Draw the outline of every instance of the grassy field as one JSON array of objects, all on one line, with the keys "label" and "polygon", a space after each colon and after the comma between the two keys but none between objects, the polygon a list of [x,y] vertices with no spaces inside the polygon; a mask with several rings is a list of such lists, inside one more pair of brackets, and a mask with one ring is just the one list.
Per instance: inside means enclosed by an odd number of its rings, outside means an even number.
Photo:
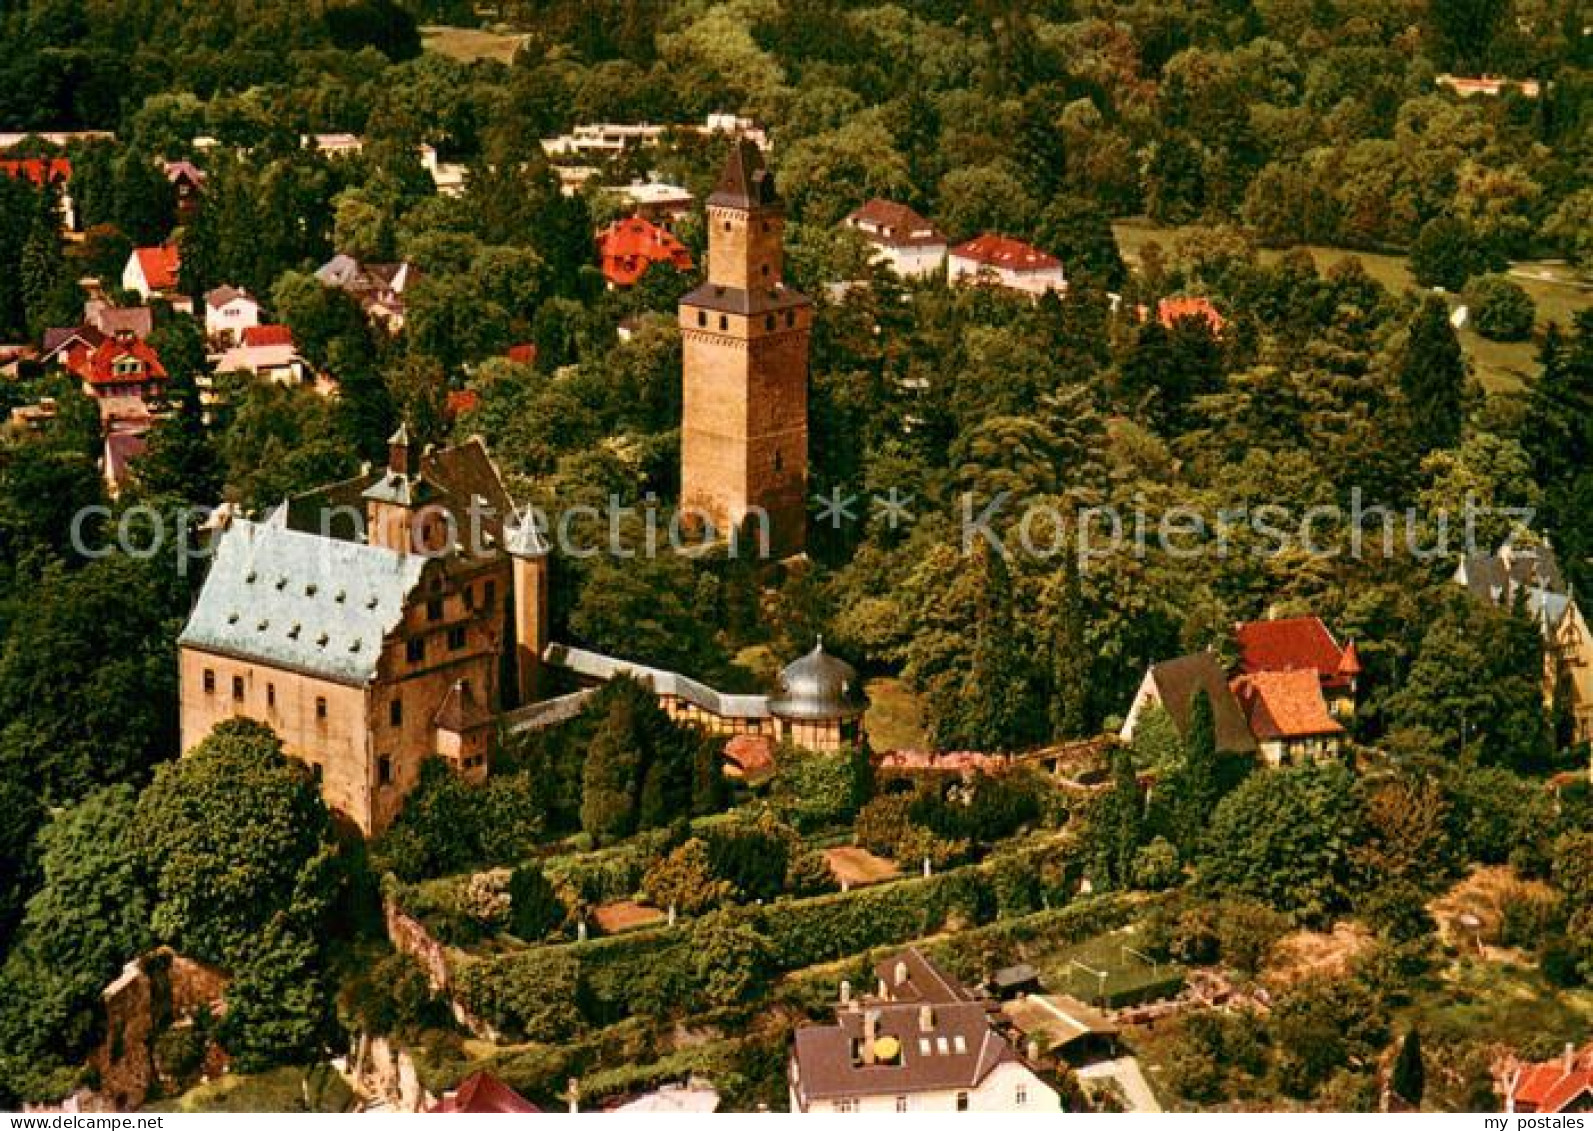
[{"label": "grassy field", "polygon": [[[1540,327],[1554,320],[1565,326],[1576,313],[1593,305],[1593,285],[1562,264],[1526,262],[1513,265],[1510,274],[1536,302]],[[1491,342],[1465,327],[1459,335],[1463,347],[1472,360],[1479,380],[1491,391],[1518,390],[1536,371],[1536,346],[1533,342],[1511,343]],[[1317,246],[1305,246],[1322,270],[1343,259],[1358,258],[1372,277],[1396,293],[1415,286],[1404,256]],[[1132,267],[1142,247],[1153,240],[1170,251],[1181,229],[1161,227],[1142,220],[1129,220],[1112,225],[1123,255]],[[1279,250],[1261,249],[1260,258],[1269,263],[1285,253]],[[1451,305],[1458,305],[1458,296],[1450,296]]]},{"label": "grassy field", "polygon": [[[1047,991],[1069,995],[1091,1004],[1099,1003],[1103,994],[1114,1000],[1133,999],[1141,990],[1148,991],[1182,975],[1180,969],[1172,964],[1153,964],[1132,953],[1139,939],[1130,929],[1105,934],[1037,957],[1033,962]],[[1104,973],[1105,981],[1093,970]]]},{"label": "grassy field", "polygon": [[460,62],[469,63],[486,59],[509,64],[526,37],[521,33],[501,33],[483,29],[431,25],[422,28],[424,49],[444,55]]},{"label": "grassy field", "polygon": [[152,1112],[168,1111],[186,1113],[233,1112],[299,1112],[342,1113],[351,1109],[354,1099],[353,1093],[343,1079],[328,1066],[322,1065],[308,1070],[296,1067],[285,1067],[259,1074],[228,1074],[192,1089],[179,1097],[146,1105],[145,1110]]},{"label": "grassy field", "polygon": [[927,735],[919,699],[900,679],[880,678],[869,681],[865,688],[870,703],[863,723],[872,749],[883,752],[904,749],[923,749],[927,747]]}]

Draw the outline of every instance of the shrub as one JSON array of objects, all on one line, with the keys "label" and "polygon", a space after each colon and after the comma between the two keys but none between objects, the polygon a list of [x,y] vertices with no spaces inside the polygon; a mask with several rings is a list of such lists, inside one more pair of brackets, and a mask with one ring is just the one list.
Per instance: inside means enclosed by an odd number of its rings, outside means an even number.
[{"label": "shrub", "polygon": [[1565,917],[1563,902],[1550,894],[1537,892],[1525,887],[1516,887],[1504,893],[1499,900],[1500,919],[1498,929],[1498,940],[1501,945],[1531,949],[1537,947],[1550,935],[1564,929]]},{"label": "shrub", "polygon": [[1132,873],[1134,885],[1144,890],[1159,891],[1175,886],[1182,879],[1182,870],[1176,847],[1163,837],[1158,836],[1138,850],[1133,861]]},{"label": "shrub", "polygon": [[1465,300],[1469,308],[1472,324],[1480,335],[1493,341],[1521,341],[1530,338],[1536,318],[1536,309],[1532,299],[1525,289],[1503,275],[1489,274],[1471,280],[1465,291]]},{"label": "shrub", "polygon": [[729,899],[733,892],[733,885],[716,874],[707,843],[694,837],[681,845],[649,868],[642,882],[642,889],[651,903],[662,908],[673,907],[682,914],[695,915],[717,906]]},{"label": "shrub", "polygon": [[555,889],[540,867],[529,865],[514,870],[508,888],[511,930],[518,938],[530,942],[541,940],[562,925],[567,917],[568,911]]},{"label": "shrub", "polygon": [[496,959],[471,962],[459,970],[455,981],[460,1001],[468,1011],[511,1038],[520,1039],[533,1036],[540,1041],[554,1042],[572,1036],[582,1024],[578,1005],[581,968],[576,959],[562,948],[542,947]]}]

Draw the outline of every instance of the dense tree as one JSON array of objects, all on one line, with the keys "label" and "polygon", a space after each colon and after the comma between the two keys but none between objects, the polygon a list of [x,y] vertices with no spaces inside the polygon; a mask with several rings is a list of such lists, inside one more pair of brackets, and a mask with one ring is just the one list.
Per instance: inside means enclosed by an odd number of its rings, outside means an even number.
[{"label": "dense tree", "polygon": [[1417,1030],[1411,1028],[1402,1040],[1395,1062],[1391,1079],[1391,1088],[1395,1094],[1416,1108],[1420,1107],[1425,1091],[1425,1069],[1420,1037]]},{"label": "dense tree", "polygon": [[132,832],[134,844],[153,883],[152,923],[158,935],[189,955],[228,967],[258,957],[260,942],[280,914],[290,916],[281,926],[283,946],[292,949],[291,938],[315,937],[323,925],[314,908],[330,898],[335,877],[325,866],[332,824],[309,769],[283,755],[280,739],[259,723],[235,720],[223,723],[181,760],[163,765],[139,800]]},{"label": "dense tree", "polygon": [[1363,882],[1350,849],[1363,838],[1362,819],[1350,773],[1342,767],[1309,765],[1253,775],[1218,804],[1208,830],[1201,870],[1203,879],[1218,890],[1253,898],[1308,923],[1319,923],[1346,906]]},{"label": "dense tree", "polygon": [[1088,732],[1091,724],[1089,701],[1092,665],[1086,642],[1085,613],[1077,555],[1069,553],[1064,555],[1057,591],[1051,647],[1051,710],[1052,732],[1058,738],[1084,737]]},{"label": "dense tree", "polygon": [[535,865],[526,865],[516,869],[511,877],[509,888],[511,904],[511,929],[520,939],[537,942],[565,923],[568,912],[553,886],[541,868]]},{"label": "dense tree", "polygon": [[1444,300],[1428,295],[1413,317],[1397,365],[1398,382],[1425,449],[1453,447],[1459,437],[1464,420],[1464,406],[1467,378],[1466,364]]},{"label": "dense tree", "polygon": [[1187,850],[1197,845],[1209,823],[1218,802],[1220,793],[1219,769],[1213,708],[1210,697],[1203,689],[1195,693],[1190,706],[1188,727],[1184,740],[1184,760],[1174,779],[1176,794],[1176,842]]}]

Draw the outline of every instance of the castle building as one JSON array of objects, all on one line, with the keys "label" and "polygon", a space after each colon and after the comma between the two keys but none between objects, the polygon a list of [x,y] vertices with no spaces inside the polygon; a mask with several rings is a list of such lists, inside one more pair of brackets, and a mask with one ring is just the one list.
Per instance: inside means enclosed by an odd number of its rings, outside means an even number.
[{"label": "castle building", "polygon": [[219,534],[210,571],[179,642],[181,735],[184,752],[202,740],[217,722],[236,717],[254,718],[281,735],[287,752],[312,766],[328,804],[368,835],[380,832],[396,816],[428,757],[438,756],[469,780],[485,779],[499,711],[535,695],[542,649],[547,646],[547,547],[531,523],[514,524],[507,494],[480,440],[442,451],[417,453],[403,428],[391,438],[388,467],[287,500],[260,523],[234,518]]},{"label": "castle building", "polygon": [[779,558],[801,553],[805,545],[805,511],[808,459],[808,351],[813,318],[813,302],[782,282],[784,207],[757,144],[744,137],[735,142],[722,175],[706,203],[709,246],[707,282],[682,298],[679,316],[683,342],[682,509],[705,518],[722,538],[746,531],[755,539],[766,529],[770,555]]}]

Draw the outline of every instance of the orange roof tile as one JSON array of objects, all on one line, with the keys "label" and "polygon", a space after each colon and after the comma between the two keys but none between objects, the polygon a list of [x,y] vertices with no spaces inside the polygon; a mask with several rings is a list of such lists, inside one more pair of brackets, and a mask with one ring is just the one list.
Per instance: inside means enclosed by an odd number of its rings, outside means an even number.
[{"label": "orange roof tile", "polygon": [[994,234],[984,234],[953,249],[952,254],[958,257],[969,259],[991,267],[1004,268],[1016,271],[1031,271],[1052,270],[1062,266],[1061,261],[1055,257],[1019,240]]},{"label": "orange roof tile", "polygon": [[1232,682],[1232,688],[1249,720],[1251,730],[1259,741],[1299,739],[1342,734],[1344,728],[1329,714],[1316,673],[1308,670],[1266,671],[1239,676]]},{"label": "orange roof tile", "polygon": [[673,233],[638,216],[612,222],[597,237],[598,252],[605,277],[614,286],[630,286],[635,284],[654,262],[669,262],[682,271],[691,271],[694,265],[691,255],[684,245]]}]

